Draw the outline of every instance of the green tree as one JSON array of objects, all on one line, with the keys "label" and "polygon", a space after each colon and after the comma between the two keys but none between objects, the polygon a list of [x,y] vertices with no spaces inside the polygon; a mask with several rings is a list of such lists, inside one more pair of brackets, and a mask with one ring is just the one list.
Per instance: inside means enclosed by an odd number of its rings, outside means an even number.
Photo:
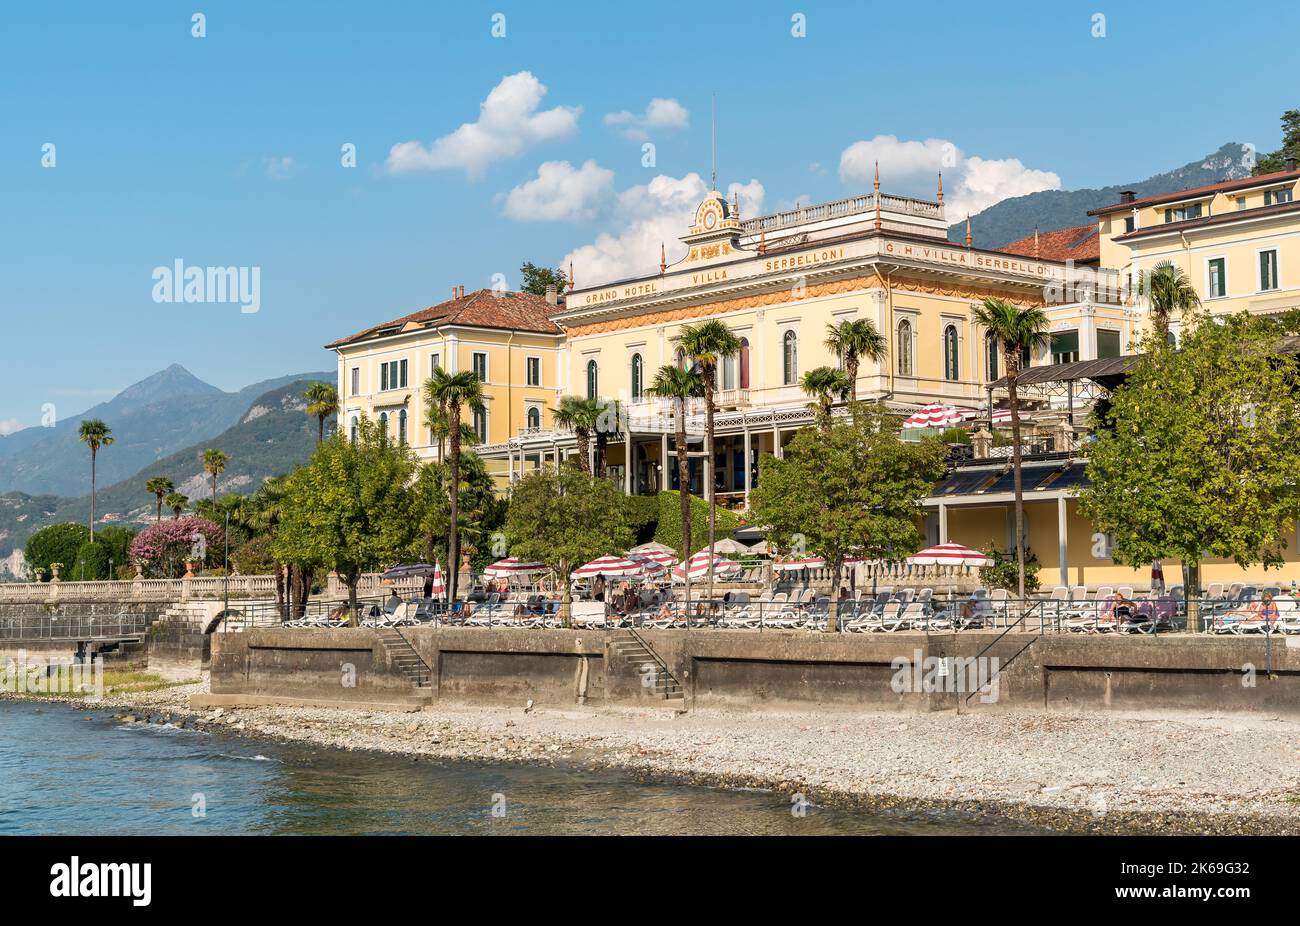
[{"label": "green tree", "polygon": [[574,433],[579,466],[585,473],[592,474],[591,451],[591,440],[598,427],[603,409],[602,403],[597,399],[574,396],[563,396],[552,411],[553,422],[556,427],[569,429]]},{"label": "green tree", "polygon": [[1187,330],[1180,350],[1153,336],[1124,384],[1112,392],[1109,415],[1112,426],[1091,445],[1087,472],[1091,484],[1080,492],[1080,509],[1098,530],[1113,536],[1112,559],[1129,566],[1143,566],[1160,559],[1175,558],[1183,561],[1190,629],[1200,629],[1195,600],[1200,592],[1200,567],[1204,556],[1228,558],[1244,567],[1253,563],[1278,564],[1300,510],[1300,490],[1294,476],[1300,469],[1300,368],[1294,355],[1280,352],[1277,337],[1266,324],[1244,315],[1219,319],[1197,318]]},{"label": "green tree", "polygon": [[[450,467],[446,463],[435,461],[420,467],[412,487],[413,499],[413,513],[419,529],[418,548],[412,549],[411,555],[427,562],[447,562],[447,544],[450,528]],[[458,507],[461,537],[466,547],[473,547],[481,557],[490,534],[502,525],[506,503],[497,496],[495,483],[484,462],[476,453],[468,452],[462,455]]]},{"label": "green tree", "polygon": [[273,551],[280,561],[335,569],[348,588],[350,608],[357,608],[357,585],[363,572],[394,562],[409,549],[417,531],[410,515],[413,497],[408,485],[415,474],[415,461],[408,448],[383,439],[376,424],[364,417],[358,424],[358,438],[355,443],[337,434],[323,442],[307,464],[287,476]]},{"label": "green tree", "polygon": [[632,544],[633,536],[624,508],[624,496],[613,483],[590,475],[569,463],[558,468],[546,467],[526,474],[514,487],[505,523],[505,535],[511,555],[546,564],[558,577],[562,591],[561,617],[565,626],[570,625],[571,577],[573,569],[596,557],[627,549]]},{"label": "green tree", "polygon": [[153,477],[146,481],[145,487],[146,491],[154,495],[156,499],[156,522],[160,521],[164,501],[167,495],[175,490],[172,480],[166,477]]},{"label": "green tree", "polygon": [[233,493],[229,493],[214,500],[205,498],[194,505],[194,513],[224,527],[229,524],[228,537],[232,548],[239,546],[251,538],[256,531],[254,503],[250,497]]},{"label": "green tree", "polygon": [[[466,409],[472,412],[484,409],[482,383],[472,370],[451,374],[439,367],[425,384],[425,392],[428,403],[444,406],[447,410],[449,424],[450,462],[450,486],[459,486],[462,447],[461,434],[461,410]],[[450,511],[448,541],[448,601],[454,601],[457,594],[460,550],[459,537],[459,492],[450,492]]]},{"label": "green tree", "polygon": [[170,492],[164,501],[165,507],[172,511],[174,519],[179,519],[186,509],[189,503],[189,497],[179,492]]},{"label": "green tree", "polygon": [[830,426],[833,402],[837,399],[844,402],[852,391],[851,381],[845,372],[834,367],[822,366],[808,371],[803,375],[800,385],[802,390],[815,400],[809,407],[816,413],[820,428],[824,428]]},{"label": "green tree", "polygon": [[83,544],[89,541],[90,531],[86,525],[74,523],[60,523],[43,528],[30,535],[25,545],[24,554],[25,561],[35,575],[39,569],[42,581],[46,581],[52,577],[50,566],[54,563],[62,563],[66,568],[75,563],[78,551]]},{"label": "green tree", "polygon": [[880,409],[856,403],[850,407],[850,419],[834,422],[824,429],[801,429],[791,442],[783,460],[767,454],[760,461],[761,479],[749,498],[755,522],[770,525],[769,538],[782,548],[803,547],[824,557],[832,575],[830,630],[838,629],[838,598],[843,564],[848,555],[896,559],[916,551],[922,539],[918,526],[923,513],[921,502],[945,470],[946,448],[934,437],[918,443],[900,441],[897,420]]},{"label": "green tree", "polygon": [[[740,352],[740,341],[723,321],[711,319],[696,325],[685,325],[680,332],[680,347],[698,367],[702,376],[705,407],[705,459],[706,496],[709,506],[708,550],[712,551],[716,535],[715,422],[715,408],[714,401],[717,382],[717,369],[724,359]],[[710,558],[707,573],[707,598],[712,601],[714,572]]]},{"label": "green tree", "polygon": [[1282,113],[1281,120],[1283,136],[1283,144],[1279,149],[1259,158],[1253,170],[1254,175],[1266,174],[1286,170],[1286,158],[1300,158],[1300,110],[1289,110]]},{"label": "green tree", "polygon": [[[680,555],[684,562],[691,556],[691,509],[689,489],[690,479],[688,449],[686,435],[686,403],[688,399],[700,395],[703,390],[703,378],[697,370],[687,370],[675,365],[664,365],[657,372],[647,392],[658,398],[670,400],[674,403],[675,437],[678,470],[680,514],[682,527]],[[690,581],[688,573],[685,580],[685,595],[688,606],[690,599]],[[664,459],[663,464],[665,480],[668,474],[667,463]]]},{"label": "green tree", "polygon": [[79,428],[79,439],[90,449],[91,461],[90,523],[89,521],[90,541],[94,539],[97,454],[102,447],[111,445],[114,441],[111,430],[102,420],[95,419],[81,421]]},{"label": "green tree", "polygon": [[1021,353],[1041,348],[1048,343],[1048,320],[1042,309],[1019,307],[999,298],[989,297],[973,307],[972,315],[974,320],[997,338],[1002,349],[1012,428],[1012,466],[1013,470],[1015,546],[1018,577],[1017,590],[1020,600],[1025,596],[1025,562],[1024,507],[1022,484],[1022,448],[1017,381],[1020,373]]},{"label": "green tree", "polygon": [[567,285],[567,279],[565,273],[558,269],[554,270],[536,265],[530,262],[526,262],[520,267],[521,281],[520,291],[540,296],[547,296],[548,287],[554,285],[557,290],[557,294],[563,294]]},{"label": "green tree", "polygon": [[337,416],[340,406],[339,397],[336,387],[330,384],[322,382],[315,382],[310,384],[304,393],[304,397],[308,402],[305,412],[308,416],[318,418],[318,445],[324,440],[326,419]]},{"label": "green tree", "polygon": [[865,359],[878,363],[886,357],[887,341],[870,319],[846,319],[836,324],[827,324],[826,347],[842,359],[844,371],[848,379],[849,390],[848,397],[850,401],[857,401],[857,383],[860,360]]},{"label": "green tree", "polygon": [[133,574],[130,552],[131,544],[138,532],[131,528],[115,525],[103,527],[96,535],[95,543],[103,548],[107,562],[101,578],[107,579],[128,578]]},{"label": "green tree", "polygon": [[220,474],[224,472],[229,461],[229,455],[220,449],[210,448],[204,451],[202,455],[203,468],[206,473],[211,476],[212,500],[216,500],[217,486],[217,481]]},{"label": "green tree", "polygon": [[1198,308],[1201,303],[1195,288],[1182,270],[1169,261],[1162,261],[1154,266],[1150,272],[1143,274],[1139,282],[1139,291],[1148,298],[1150,305],[1150,315],[1153,328],[1162,341],[1168,341],[1170,321],[1175,311],[1186,313]]}]

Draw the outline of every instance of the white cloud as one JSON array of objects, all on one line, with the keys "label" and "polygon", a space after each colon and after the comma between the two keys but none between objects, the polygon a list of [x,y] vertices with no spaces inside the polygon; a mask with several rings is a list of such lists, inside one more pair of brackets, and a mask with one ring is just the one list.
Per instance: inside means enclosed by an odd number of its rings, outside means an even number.
[{"label": "white cloud", "polygon": [[296,173],[298,166],[293,157],[288,156],[266,158],[263,163],[264,172],[272,179],[277,180],[288,179]]},{"label": "white cloud", "polygon": [[464,169],[471,180],[481,178],[490,162],[519,157],[530,144],[566,137],[575,133],[582,107],[558,106],[550,110],[536,111],[548,89],[531,72],[523,71],[503,78],[482,103],[478,121],[461,125],[457,130],[432,142],[427,148],[416,141],[402,142],[391,147],[387,162],[388,172],[395,174],[425,170]]},{"label": "white cloud", "polygon": [[16,417],[15,418],[0,419],[0,436],[6,436],[22,429],[23,427]]},{"label": "white cloud", "polygon": [[891,135],[880,135],[868,140],[856,142],[841,152],[839,174],[843,182],[864,185],[872,183],[876,162],[880,165],[882,189],[901,193],[909,191],[932,198],[934,190],[925,185],[936,183],[939,170],[944,172],[946,212],[950,220],[957,221],[968,213],[973,215],[1004,199],[1044,190],[1061,189],[1061,178],[1053,172],[1029,169],[1018,159],[986,159],[966,154],[953,143],[943,139],[901,140]]},{"label": "white cloud", "polygon": [[689,112],[678,100],[670,98],[653,98],[642,114],[636,114],[626,111],[607,114],[604,118],[605,125],[620,128],[625,137],[638,141],[646,140],[654,130],[672,131],[689,127]]},{"label": "white cloud", "polygon": [[596,218],[613,198],[613,171],[600,167],[594,160],[588,160],[576,171],[568,161],[550,161],[539,165],[537,177],[513,188],[505,197],[504,208],[506,215],[518,221],[590,221]]},{"label": "white cloud", "polygon": [[[609,227],[592,243],[573,250],[564,259],[565,267],[571,260],[578,286],[583,287],[659,271],[661,244],[666,245],[669,264],[684,257],[684,247],[679,240],[692,224],[695,210],[708,192],[710,187],[696,172],[680,178],[659,175],[646,184],[631,187],[619,193]],[[746,184],[731,184],[726,197],[738,196],[742,216],[753,216],[761,211],[765,191],[760,181],[752,180]]]}]

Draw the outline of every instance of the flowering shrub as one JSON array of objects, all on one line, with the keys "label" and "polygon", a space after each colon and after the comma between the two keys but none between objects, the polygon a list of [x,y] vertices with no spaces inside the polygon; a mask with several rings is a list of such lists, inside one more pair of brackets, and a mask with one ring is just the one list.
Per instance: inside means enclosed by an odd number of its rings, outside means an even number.
[{"label": "flowering shrub", "polygon": [[224,535],[221,527],[210,520],[194,516],[160,521],[142,531],[132,542],[130,552],[132,560],[143,563],[145,574],[153,578],[183,578],[186,562],[194,562],[197,568],[221,562]]}]

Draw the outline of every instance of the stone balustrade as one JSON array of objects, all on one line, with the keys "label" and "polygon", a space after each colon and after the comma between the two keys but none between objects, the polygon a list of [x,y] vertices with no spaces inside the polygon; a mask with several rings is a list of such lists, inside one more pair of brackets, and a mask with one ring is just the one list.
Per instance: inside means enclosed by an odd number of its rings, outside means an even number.
[{"label": "stone balustrade", "polygon": [[[226,594],[235,599],[275,599],[277,578],[273,575],[235,575],[227,578],[218,576],[190,576],[179,579],[152,579],[137,577],[132,580],[75,582],[56,579],[42,583],[0,583],[0,603],[36,604],[70,602],[161,602],[222,599]],[[366,574],[360,581],[359,592],[364,598],[386,593],[391,586],[382,585],[380,574]],[[329,598],[346,598],[347,587],[332,573],[326,581],[326,593]],[[395,587],[402,594],[421,588],[422,579],[399,581]]]}]

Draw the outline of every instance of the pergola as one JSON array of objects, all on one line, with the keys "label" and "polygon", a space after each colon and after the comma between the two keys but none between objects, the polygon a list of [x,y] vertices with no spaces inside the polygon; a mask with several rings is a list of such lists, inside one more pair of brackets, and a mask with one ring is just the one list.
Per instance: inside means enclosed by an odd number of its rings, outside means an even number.
[{"label": "pergola", "polygon": [[[1138,361],[1138,355],[1123,356],[1032,367],[1019,373],[1016,379],[1017,388],[1021,398],[1030,401],[1043,401],[1051,405],[1054,400],[1064,400],[1069,421],[1072,425],[1076,399],[1085,404],[1092,404],[1124,382],[1129,372]],[[994,390],[1006,391],[1008,380],[1005,376],[987,386],[989,414],[992,417]]]}]

